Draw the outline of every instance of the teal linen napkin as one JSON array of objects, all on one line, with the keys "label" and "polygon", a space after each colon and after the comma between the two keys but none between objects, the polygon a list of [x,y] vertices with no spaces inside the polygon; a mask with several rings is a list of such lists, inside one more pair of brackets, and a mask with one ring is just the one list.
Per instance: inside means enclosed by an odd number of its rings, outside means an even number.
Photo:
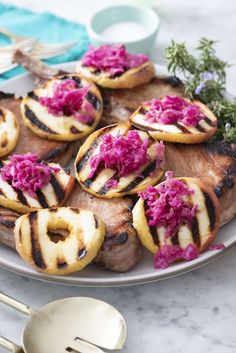
[{"label": "teal linen napkin", "polygon": [[[40,13],[35,13],[23,8],[17,7],[0,2],[0,26],[20,35],[32,37],[37,37],[41,42],[48,43],[61,43],[69,41],[78,41],[78,44],[65,54],[59,57],[46,60],[45,62],[49,64],[55,64],[77,60],[86,52],[89,44],[89,39],[86,31],[85,26],[77,23],[71,22],[46,12]],[[0,76],[0,82],[19,74],[23,73],[25,71],[22,67],[18,67]],[[0,34],[0,45],[8,44],[8,39],[4,36]]]}]

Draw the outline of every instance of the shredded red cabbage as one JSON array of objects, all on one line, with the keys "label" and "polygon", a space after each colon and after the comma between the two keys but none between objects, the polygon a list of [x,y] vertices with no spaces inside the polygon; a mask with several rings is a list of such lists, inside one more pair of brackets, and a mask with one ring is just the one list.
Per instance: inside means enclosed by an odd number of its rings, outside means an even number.
[{"label": "shredded red cabbage", "polygon": [[97,48],[91,46],[87,52],[82,59],[82,65],[92,67],[100,71],[110,72],[113,75],[118,75],[129,69],[137,67],[150,60],[146,55],[142,54],[136,54],[138,55],[132,54],[127,52],[125,46],[121,44],[117,44],[113,45],[103,45]]},{"label": "shredded red cabbage", "polygon": [[190,225],[197,212],[197,205],[192,205],[184,199],[194,193],[194,190],[190,188],[180,180],[172,179],[173,173],[169,171],[165,175],[167,180],[156,187],[148,186],[146,190],[138,194],[144,200],[147,206],[146,215],[149,221],[149,225],[154,226],[164,226],[166,236],[173,237],[179,229],[181,225],[186,224]]},{"label": "shredded red cabbage", "polygon": [[[149,161],[149,157],[147,152],[148,142],[148,137],[143,142],[136,130],[130,130],[126,136],[119,135],[115,137],[109,134],[105,135],[102,142],[100,146],[99,153],[91,158],[90,164],[91,170],[89,177],[92,178],[94,174],[98,168],[107,168],[112,169],[118,172],[120,176],[126,176],[132,173],[140,171],[138,170]],[[162,160],[164,158],[161,156]]]},{"label": "shredded red cabbage", "polygon": [[9,157],[9,163],[5,163],[3,167],[0,169],[0,173],[3,180],[10,182],[13,187],[19,190],[26,191],[30,196],[34,197],[36,196],[35,192],[48,184],[51,176],[51,172],[57,172],[61,169],[49,166],[38,161],[38,156],[34,154],[18,155],[16,154]]},{"label": "shredded red cabbage", "polygon": [[149,110],[145,114],[146,119],[152,123],[172,124],[174,123],[181,122],[187,126],[196,126],[199,121],[204,118],[204,115],[196,104],[189,103],[182,98],[177,96],[166,96],[161,99],[153,99],[150,101],[144,103],[144,105],[148,106]]},{"label": "shredded red cabbage", "polygon": [[225,249],[225,245],[222,243],[217,243],[219,244],[214,244],[210,245],[209,250],[221,250]]},{"label": "shredded red cabbage", "polygon": [[184,249],[177,245],[168,245],[166,244],[158,250],[154,257],[154,268],[157,269],[164,269],[168,267],[171,263],[177,260],[185,260],[190,261],[198,257],[199,253],[195,245],[191,244],[187,245]]},{"label": "shredded red cabbage", "polygon": [[78,88],[77,84],[74,80],[70,79],[66,79],[59,83],[55,83],[53,87],[53,95],[51,98],[50,96],[40,97],[39,100],[40,104],[48,108],[49,113],[55,116],[69,116],[73,115],[79,122],[84,123],[89,123],[94,120],[94,116],[92,106],[89,102],[85,100],[87,94],[90,87],[89,85],[85,87]]},{"label": "shredded red cabbage", "polygon": [[118,181],[114,179],[111,179],[107,181],[106,186],[109,188],[116,188],[118,184]]}]

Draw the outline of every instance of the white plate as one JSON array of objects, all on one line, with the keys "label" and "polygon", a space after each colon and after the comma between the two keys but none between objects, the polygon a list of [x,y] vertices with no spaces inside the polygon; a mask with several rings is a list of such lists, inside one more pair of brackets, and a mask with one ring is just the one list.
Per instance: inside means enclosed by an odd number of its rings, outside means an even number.
[{"label": "white plate", "polygon": [[[182,262],[174,264],[168,268],[163,270],[154,270],[153,265],[152,255],[144,251],[143,257],[137,266],[127,273],[121,274],[102,270],[92,265],[77,273],[65,276],[54,276],[44,275],[36,272],[25,264],[14,250],[0,244],[0,267],[4,268],[17,273],[40,280],[42,280],[64,284],[92,286],[106,286],[129,285],[144,283],[164,279],[187,272],[204,265],[216,259],[225,253],[236,244],[236,219],[235,219],[221,229],[217,238],[217,243],[225,243],[225,249],[218,251],[208,251],[202,254],[196,259],[190,262]],[[34,85],[31,77],[28,73],[9,80],[0,85],[0,90],[7,92],[13,92],[22,95],[33,89]],[[67,71],[73,71],[75,63],[67,63],[59,66]],[[167,69],[157,66],[157,72],[160,74],[165,74]]]}]

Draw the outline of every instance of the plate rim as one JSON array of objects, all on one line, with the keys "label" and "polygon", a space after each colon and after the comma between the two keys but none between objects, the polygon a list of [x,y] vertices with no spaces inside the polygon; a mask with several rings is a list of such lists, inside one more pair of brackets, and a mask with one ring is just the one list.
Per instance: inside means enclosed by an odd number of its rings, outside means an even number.
[{"label": "plate rim", "polygon": [[[87,277],[55,276],[47,275],[37,272],[31,268],[25,267],[23,265],[12,263],[12,261],[4,260],[0,259],[0,267],[20,275],[37,280],[58,284],[78,286],[95,287],[105,287],[126,286],[142,284],[154,282],[178,276],[185,273],[192,271],[216,260],[232,249],[236,244],[236,237],[230,244],[226,245],[225,249],[221,250],[216,250],[204,258],[199,257],[193,261],[177,264],[175,264],[169,268],[168,272],[164,271],[163,272],[156,270],[156,272],[141,274],[132,274],[124,276],[120,273],[113,272],[115,278],[111,278],[107,277],[103,278],[99,277],[96,279]],[[19,80],[30,76],[30,74],[26,72],[25,74],[19,75],[0,83],[0,90],[6,86],[10,85]],[[168,73],[166,66],[155,64],[156,71],[162,75]],[[53,67],[67,68],[67,69],[75,65],[76,61],[69,62],[55,65]],[[5,245],[0,244],[1,247]]]}]

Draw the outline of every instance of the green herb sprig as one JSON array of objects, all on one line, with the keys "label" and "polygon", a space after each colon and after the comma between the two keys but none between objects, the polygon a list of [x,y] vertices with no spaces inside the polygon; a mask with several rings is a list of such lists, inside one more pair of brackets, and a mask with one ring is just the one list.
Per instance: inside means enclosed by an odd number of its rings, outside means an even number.
[{"label": "green herb sprig", "polygon": [[225,99],[226,81],[226,68],[230,66],[229,64],[216,57],[215,46],[217,42],[202,37],[196,50],[198,51],[198,56],[196,57],[188,52],[185,43],[177,43],[173,40],[168,48],[165,49],[165,55],[166,57],[168,70],[175,75],[182,74],[184,77],[185,95],[191,99],[198,99],[208,105],[218,118],[218,129],[217,133],[214,137],[215,140],[223,140],[229,142],[236,142],[236,99],[229,101]]}]

